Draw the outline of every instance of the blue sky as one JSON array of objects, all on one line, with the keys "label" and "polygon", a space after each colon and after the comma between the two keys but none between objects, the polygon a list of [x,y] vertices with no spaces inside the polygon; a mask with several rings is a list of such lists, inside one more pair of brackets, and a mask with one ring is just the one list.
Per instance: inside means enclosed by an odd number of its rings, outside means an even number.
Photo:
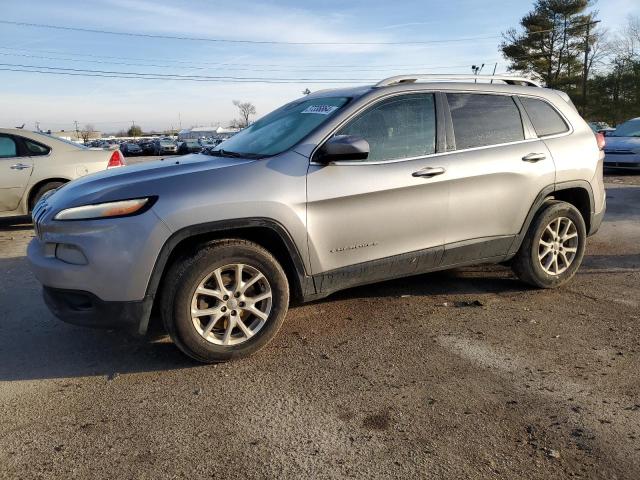
[{"label": "blue sky", "polygon": [[[0,24],[0,63],[5,64],[159,74],[307,79],[312,80],[283,84],[198,82],[79,77],[0,71],[0,126],[26,125],[32,129],[39,120],[41,128],[70,129],[76,119],[82,124],[91,123],[104,132],[128,127],[133,119],[147,130],[227,123],[237,115],[231,100],[253,101],[260,116],[287,101],[297,98],[306,87],[312,90],[334,86],[325,79],[353,79],[353,85],[402,73],[470,73],[470,64],[484,63],[487,74],[498,61],[498,72],[506,70],[498,50],[499,34],[513,25],[531,8],[532,0],[388,1],[367,0],[308,2],[281,1],[125,0],[79,1],[3,0],[2,20],[162,35],[290,42],[391,42],[444,40],[474,37],[490,38],[422,45],[278,45],[223,43],[120,36]],[[636,0],[601,0],[596,4],[603,26],[613,31],[621,27],[629,13],[640,14],[640,3]]]}]

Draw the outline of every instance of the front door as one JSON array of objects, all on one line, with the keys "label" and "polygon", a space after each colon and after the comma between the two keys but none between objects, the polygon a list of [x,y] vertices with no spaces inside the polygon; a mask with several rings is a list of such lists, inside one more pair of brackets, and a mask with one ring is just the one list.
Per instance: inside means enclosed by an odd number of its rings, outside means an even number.
[{"label": "front door", "polygon": [[[310,164],[307,180],[307,214],[309,251],[313,274],[335,272],[342,278],[340,287],[403,275],[427,269],[439,262],[445,235],[448,188],[445,158],[436,154],[436,120],[434,95],[430,93],[398,95],[378,102],[350,121],[335,135],[354,135],[366,139],[371,147],[367,160],[342,161],[326,165]],[[320,290],[330,290],[319,285]]]}]

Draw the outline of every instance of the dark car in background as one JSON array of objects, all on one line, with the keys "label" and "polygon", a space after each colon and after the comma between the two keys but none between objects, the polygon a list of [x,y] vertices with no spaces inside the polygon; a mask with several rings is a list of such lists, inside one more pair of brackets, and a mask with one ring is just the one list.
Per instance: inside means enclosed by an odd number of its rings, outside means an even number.
[{"label": "dark car in background", "polygon": [[151,140],[144,140],[146,141],[142,141],[139,145],[144,155],[153,155],[155,150],[155,146],[153,141]]},{"label": "dark car in background", "polygon": [[607,135],[606,139],[604,167],[610,169],[640,169],[640,117],[628,121],[621,124],[612,132]]},{"label": "dark car in background", "polygon": [[181,154],[197,153],[201,152],[203,148],[201,144],[196,140],[189,139],[182,142],[178,148],[178,153]]},{"label": "dark car in background", "polygon": [[141,147],[137,144],[132,142],[125,142],[120,145],[120,150],[124,156],[128,157],[129,156],[133,156],[142,155],[143,151]]}]

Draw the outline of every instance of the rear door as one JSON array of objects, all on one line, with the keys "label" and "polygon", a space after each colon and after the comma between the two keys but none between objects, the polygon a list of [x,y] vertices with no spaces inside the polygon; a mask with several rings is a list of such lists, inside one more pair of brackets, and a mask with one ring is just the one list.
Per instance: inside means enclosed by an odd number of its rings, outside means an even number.
[{"label": "rear door", "polygon": [[27,187],[33,168],[33,160],[25,153],[23,145],[19,138],[10,135],[0,134],[0,212],[9,212],[17,209]]},{"label": "rear door", "polygon": [[[353,269],[353,281],[372,280],[406,274],[439,261],[444,239],[448,191],[443,158],[436,155],[436,118],[435,97],[433,93],[400,94],[379,101],[362,112],[337,131],[335,135],[354,135],[366,139],[371,147],[368,160],[342,161],[327,165],[310,164],[307,180],[308,207],[307,212],[310,257],[313,274],[359,265]],[[422,170],[432,168],[442,174],[418,176]],[[342,287],[351,283],[348,272],[344,272]]]},{"label": "rear door", "polygon": [[514,237],[520,230],[530,209],[539,193],[555,181],[555,165],[545,143],[536,137],[517,99],[509,95],[466,93],[447,93],[448,104],[455,138],[455,150],[449,156],[448,178],[451,184],[444,263],[451,264],[498,256],[506,254]]}]

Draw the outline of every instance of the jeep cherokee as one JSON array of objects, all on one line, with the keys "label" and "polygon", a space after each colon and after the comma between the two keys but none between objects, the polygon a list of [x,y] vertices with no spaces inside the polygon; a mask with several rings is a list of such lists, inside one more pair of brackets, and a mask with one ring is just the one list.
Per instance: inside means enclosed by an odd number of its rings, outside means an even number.
[{"label": "jeep cherokee", "polygon": [[308,302],[347,287],[466,265],[509,262],[518,278],[536,287],[551,288],[566,283],[581,265],[587,237],[597,231],[604,215],[603,138],[595,135],[564,93],[543,88],[529,80],[513,77],[437,77],[419,75],[388,78],[373,86],[320,91],[280,107],[213,149],[209,155],[197,154],[94,174],[67,184],[40,200],[33,213],[36,236],[28,247],[28,258],[44,289],[45,301],[55,315],[66,322],[97,327],[122,327],[144,335],[152,318],[160,318],[176,346],[200,362],[218,362],[246,356],[265,346],[282,326],[290,302]]}]

